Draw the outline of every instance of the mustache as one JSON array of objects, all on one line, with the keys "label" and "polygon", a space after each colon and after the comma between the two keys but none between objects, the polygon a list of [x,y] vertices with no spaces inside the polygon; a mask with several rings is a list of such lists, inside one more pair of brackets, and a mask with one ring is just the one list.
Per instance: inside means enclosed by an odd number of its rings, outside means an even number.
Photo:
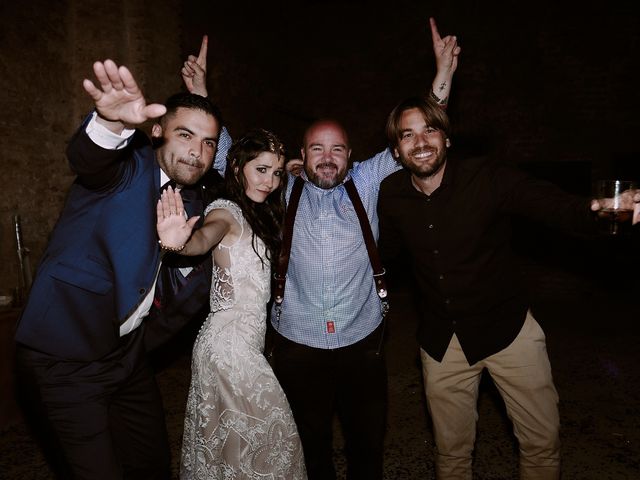
[{"label": "mustache", "polygon": [[184,157],[180,157],[179,161],[193,167],[203,168],[205,166],[202,162],[195,158],[191,157],[186,158]]},{"label": "mustache", "polygon": [[330,162],[319,163],[316,167],[315,166],[316,170],[323,168],[333,168],[337,170],[338,168],[338,167],[335,163],[331,162]]},{"label": "mustache", "polygon": [[423,153],[436,153],[436,149],[432,147],[417,147],[412,150],[409,153],[411,156]]}]

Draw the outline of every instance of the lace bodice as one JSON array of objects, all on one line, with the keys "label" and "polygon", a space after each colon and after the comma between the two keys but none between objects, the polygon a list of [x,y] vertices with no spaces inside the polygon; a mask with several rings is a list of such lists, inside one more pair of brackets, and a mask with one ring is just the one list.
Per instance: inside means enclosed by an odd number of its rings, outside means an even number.
[{"label": "lace bodice", "polygon": [[[239,239],[232,245],[219,244],[213,251],[213,271],[210,301],[211,311],[215,312],[232,308],[239,301],[256,305],[266,305],[269,299],[270,291],[270,266],[267,260],[263,263],[254,250],[252,244],[252,230],[244,218],[240,207],[232,201],[224,199],[217,199],[206,208],[205,215],[214,209],[221,208],[229,211],[241,227],[241,234]],[[261,257],[266,260],[266,247],[260,238],[256,238],[256,245]]]}]

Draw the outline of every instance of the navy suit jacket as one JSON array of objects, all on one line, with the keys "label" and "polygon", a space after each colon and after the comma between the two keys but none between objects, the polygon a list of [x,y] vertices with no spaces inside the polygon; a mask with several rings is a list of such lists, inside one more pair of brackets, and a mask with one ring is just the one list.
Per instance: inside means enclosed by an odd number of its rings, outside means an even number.
[{"label": "navy suit jacket", "polygon": [[[64,359],[83,361],[92,361],[110,353],[120,344],[119,327],[146,296],[153,284],[160,262],[160,250],[157,242],[155,209],[159,194],[160,170],[147,136],[137,130],[129,146],[120,150],[106,150],[94,144],[85,132],[86,121],[71,140],[67,152],[71,166],[77,175],[39,266],[26,304],[17,327],[16,341],[25,346]],[[209,298],[210,269],[195,269],[200,279],[182,291],[183,298],[192,298],[189,291],[195,288],[199,296],[191,299],[199,306],[190,308],[197,311]],[[201,200],[195,207],[190,214],[201,214],[204,206]],[[156,312],[155,317],[166,318]]]}]

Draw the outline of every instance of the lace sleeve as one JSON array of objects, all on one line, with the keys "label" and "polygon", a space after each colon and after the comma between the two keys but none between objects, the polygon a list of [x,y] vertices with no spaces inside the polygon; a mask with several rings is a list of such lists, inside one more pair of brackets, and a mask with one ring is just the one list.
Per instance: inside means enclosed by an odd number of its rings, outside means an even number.
[{"label": "lace sleeve", "polygon": [[[213,265],[212,280],[210,298],[210,306],[212,312],[229,309],[235,304],[234,283],[231,273],[231,268],[230,249],[234,245],[224,245],[220,243],[213,253]],[[205,208],[205,215],[215,209],[224,209],[231,213],[233,217],[241,227],[241,233],[236,243],[240,241],[244,234],[244,219],[240,207],[235,203],[226,199],[216,199]]]},{"label": "lace sleeve", "polygon": [[[241,233],[239,237],[240,239],[244,235],[245,227],[245,221],[241,209],[235,202],[225,199],[220,198],[215,200],[208,205],[205,209],[204,214],[205,216],[211,211],[215,209],[224,209],[230,212],[241,228]],[[225,245],[228,247],[231,245]]]}]

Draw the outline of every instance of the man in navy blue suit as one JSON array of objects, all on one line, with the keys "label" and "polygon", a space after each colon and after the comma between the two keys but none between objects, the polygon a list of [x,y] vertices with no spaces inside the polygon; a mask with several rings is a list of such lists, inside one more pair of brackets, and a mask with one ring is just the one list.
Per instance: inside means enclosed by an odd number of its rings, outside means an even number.
[{"label": "man in navy blue suit", "polygon": [[[55,469],[61,478],[104,479],[133,478],[138,479],[169,478],[169,449],[161,398],[146,354],[144,329],[162,321],[160,342],[168,337],[208,300],[209,285],[205,259],[194,265],[173,265],[169,254],[157,243],[155,209],[161,187],[169,181],[182,191],[190,208],[189,216],[203,214],[201,179],[212,167],[221,129],[219,114],[207,98],[188,93],[173,95],[165,105],[148,104],[129,70],[109,60],[93,64],[99,86],[85,79],[82,86],[95,102],[95,110],[71,140],[67,154],[77,176],[42,259],[16,332],[18,379],[28,412],[36,415],[56,463]],[[152,148],[146,135],[133,127],[159,117],[151,132],[157,147]],[[162,312],[164,306],[180,319],[174,326]],[[158,283],[172,293],[155,291]]]}]

